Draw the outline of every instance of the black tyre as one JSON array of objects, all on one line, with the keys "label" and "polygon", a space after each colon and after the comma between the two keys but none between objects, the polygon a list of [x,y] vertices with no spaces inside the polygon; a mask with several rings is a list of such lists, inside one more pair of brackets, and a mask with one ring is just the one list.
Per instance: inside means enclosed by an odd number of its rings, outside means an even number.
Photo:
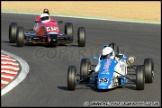
[{"label": "black tyre", "polygon": [[91,64],[89,59],[85,58],[84,57],[81,61],[80,68],[80,76],[81,74],[80,78],[81,82],[89,82],[90,77],[86,76],[89,75],[89,71],[91,68]]},{"label": "black tyre", "polygon": [[144,86],[145,82],[143,81],[145,80],[144,77],[145,79],[144,74],[144,70],[142,66],[140,66],[136,68],[136,89],[139,90],[144,90]]},{"label": "black tyre", "polygon": [[16,23],[14,22],[10,24],[9,29],[9,39],[10,43],[15,43],[16,41],[16,36],[17,28],[18,28]]},{"label": "black tyre", "polygon": [[65,35],[70,36],[70,40],[73,41],[73,24],[68,22],[68,23],[65,24],[65,26],[64,31]]},{"label": "black tyre", "polygon": [[144,65],[145,79],[145,83],[152,83],[154,79],[154,74],[153,69],[154,71],[154,63],[152,59],[150,58],[146,58],[144,61]]},{"label": "black tyre", "polygon": [[78,46],[81,47],[85,47],[86,41],[86,35],[85,28],[83,27],[79,27],[78,30]]},{"label": "black tyre", "polygon": [[24,43],[24,31],[23,27],[18,27],[16,39],[17,47],[23,47]]},{"label": "black tyre", "polygon": [[67,86],[68,90],[75,90],[76,84],[76,67],[74,66],[69,66],[68,68],[67,81]]}]

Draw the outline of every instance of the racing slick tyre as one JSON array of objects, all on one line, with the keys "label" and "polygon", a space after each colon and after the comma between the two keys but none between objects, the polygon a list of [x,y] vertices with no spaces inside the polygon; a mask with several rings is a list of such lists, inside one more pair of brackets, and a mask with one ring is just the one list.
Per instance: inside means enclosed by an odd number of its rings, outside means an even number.
[{"label": "racing slick tyre", "polygon": [[65,28],[64,31],[65,35],[70,36],[70,40],[73,41],[73,27],[72,23],[68,22],[65,24]]},{"label": "racing slick tyre", "polygon": [[144,70],[142,66],[140,66],[136,68],[136,89],[139,90],[144,90],[144,83],[145,85],[144,79],[145,78],[144,75],[143,69]]},{"label": "racing slick tyre", "polygon": [[24,31],[23,27],[18,27],[16,39],[17,47],[23,47],[24,41]]},{"label": "racing slick tyre", "polygon": [[85,58],[84,57],[81,61],[80,68],[80,78],[81,82],[89,82],[90,77],[87,75],[89,75],[89,71],[91,67],[91,64],[89,59]]},{"label": "racing slick tyre", "polygon": [[145,83],[152,83],[154,79],[154,74],[153,69],[154,71],[154,63],[152,59],[150,58],[146,58],[144,61],[144,65],[145,79]]},{"label": "racing slick tyre", "polygon": [[75,90],[76,84],[76,67],[74,66],[69,66],[68,69],[67,82],[67,86],[68,90]]},{"label": "racing slick tyre", "polygon": [[14,22],[12,22],[9,27],[9,39],[10,43],[15,43],[16,41],[16,36],[17,28],[18,28],[16,23]]},{"label": "racing slick tyre", "polygon": [[84,47],[86,43],[86,37],[85,28],[83,27],[79,27],[78,30],[78,46],[80,47]]}]

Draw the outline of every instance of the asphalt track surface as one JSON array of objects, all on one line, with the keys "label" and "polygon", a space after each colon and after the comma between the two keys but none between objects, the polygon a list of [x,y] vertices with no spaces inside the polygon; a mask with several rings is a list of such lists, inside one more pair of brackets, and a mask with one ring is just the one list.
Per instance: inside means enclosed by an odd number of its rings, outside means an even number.
[{"label": "asphalt track surface", "polygon": [[[77,28],[81,26],[86,28],[86,33],[87,38],[86,43],[86,47],[82,48],[78,48],[76,43],[74,43],[69,46],[62,45],[57,47],[46,47],[39,45],[26,45],[22,48],[16,47],[16,44],[9,43],[8,34],[9,26],[10,22],[17,22],[18,25],[23,27],[26,29],[30,29],[33,27],[34,21],[36,15],[29,15],[11,14],[1,13],[1,48],[4,50],[23,58],[30,65],[30,70],[27,76],[21,83],[6,94],[1,97],[1,107],[8,106],[70,106],[84,106],[85,101],[90,103],[94,101],[107,102],[122,102],[120,101],[129,102],[137,102],[141,101],[146,102],[159,102],[161,107],[161,35],[160,24],[156,24],[126,23],[121,22],[105,21],[85,19],[58,17],[52,17],[58,20],[63,20],[65,24],[65,22],[73,22],[75,38],[77,33]],[[77,73],[79,73],[80,62],[82,58],[89,58],[93,56],[98,56],[104,44],[110,43],[115,41],[119,46],[120,52],[129,55],[135,55],[137,59],[134,64],[143,64],[145,58],[152,58],[154,61],[154,69],[155,75],[153,84],[145,84],[145,89],[141,91],[140,90],[136,91],[135,85],[130,85],[123,88],[117,88],[112,90],[106,91],[97,91],[94,86],[90,85],[77,85],[76,90],[74,91],[67,91],[67,70],[69,65],[73,65],[77,67]],[[91,60],[93,65],[97,62]],[[59,26],[63,29],[64,24]]]}]

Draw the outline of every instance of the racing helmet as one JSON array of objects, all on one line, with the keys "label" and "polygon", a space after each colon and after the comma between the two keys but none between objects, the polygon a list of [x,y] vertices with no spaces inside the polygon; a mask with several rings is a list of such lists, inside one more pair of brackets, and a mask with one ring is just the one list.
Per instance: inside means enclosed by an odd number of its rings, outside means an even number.
[{"label": "racing helmet", "polygon": [[49,14],[49,11],[46,7],[43,11],[43,13],[45,13]]},{"label": "racing helmet", "polygon": [[111,54],[112,56],[113,50],[111,47],[105,47],[104,49],[103,47],[102,54],[104,56],[105,56],[109,54]]},{"label": "racing helmet", "polygon": [[48,14],[46,13],[42,13],[44,14],[40,15],[40,18],[42,22],[49,22],[50,20],[50,18]]}]

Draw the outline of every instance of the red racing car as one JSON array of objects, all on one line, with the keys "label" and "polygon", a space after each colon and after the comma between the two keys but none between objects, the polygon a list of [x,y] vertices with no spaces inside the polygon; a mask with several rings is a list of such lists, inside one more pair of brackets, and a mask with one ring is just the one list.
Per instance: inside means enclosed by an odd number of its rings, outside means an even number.
[{"label": "red racing car", "polygon": [[[60,31],[59,24],[64,22],[60,21],[57,22],[50,17],[52,16],[50,16],[45,13],[43,13],[40,17],[36,17],[37,19],[35,31],[34,30],[30,31],[24,32],[24,28],[22,27],[18,27],[16,23],[14,22],[11,23],[9,27],[9,39],[10,43],[17,43],[15,44],[19,47],[23,47],[25,42],[36,43],[41,43],[46,46],[53,45],[51,46],[56,46],[60,44],[69,44],[73,42],[73,24],[69,22],[66,23],[64,27],[64,33],[61,33]],[[80,47],[84,47],[86,43],[86,37],[85,28],[83,27],[79,27],[78,29],[77,36],[78,34],[77,38],[78,46]]]}]

